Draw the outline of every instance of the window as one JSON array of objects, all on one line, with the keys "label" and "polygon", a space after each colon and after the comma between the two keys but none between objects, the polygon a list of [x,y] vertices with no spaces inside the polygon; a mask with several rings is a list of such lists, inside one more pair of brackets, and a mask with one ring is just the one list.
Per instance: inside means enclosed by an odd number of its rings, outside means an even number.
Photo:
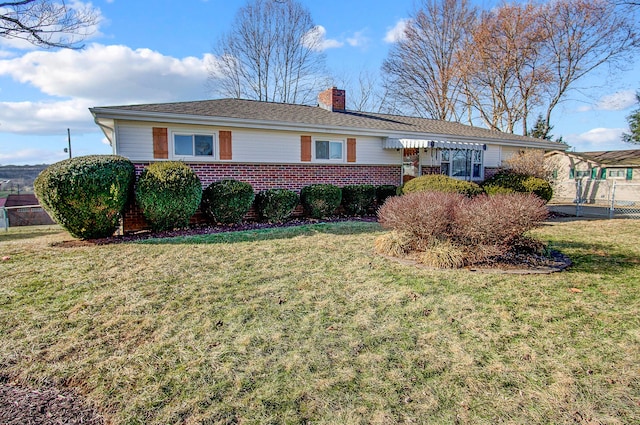
[{"label": "window", "polygon": [[610,178],[625,178],[626,174],[626,170],[622,169],[614,169],[608,171],[608,174]]},{"label": "window", "polygon": [[212,157],[214,148],[214,136],[210,134],[184,134],[174,133],[174,156],[193,156]]},{"label": "window", "polygon": [[320,160],[341,161],[343,158],[343,145],[344,145],[342,141],[315,140],[315,159]]},{"label": "window", "polygon": [[460,179],[482,179],[482,151],[478,150],[456,149],[446,149],[441,151],[440,155],[441,159],[440,174]]},{"label": "window", "polygon": [[589,178],[591,175],[591,170],[577,170],[574,168],[570,168],[569,171],[569,177],[570,179],[574,179]]}]

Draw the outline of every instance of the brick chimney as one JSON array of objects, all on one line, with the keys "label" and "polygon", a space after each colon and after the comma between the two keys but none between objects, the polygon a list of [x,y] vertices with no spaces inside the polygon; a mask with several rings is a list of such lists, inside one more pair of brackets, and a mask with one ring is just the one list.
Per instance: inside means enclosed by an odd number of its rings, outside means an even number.
[{"label": "brick chimney", "polygon": [[346,101],[345,90],[341,90],[336,88],[337,87],[332,87],[318,94],[318,103],[320,107],[329,111],[344,111],[346,108]]}]

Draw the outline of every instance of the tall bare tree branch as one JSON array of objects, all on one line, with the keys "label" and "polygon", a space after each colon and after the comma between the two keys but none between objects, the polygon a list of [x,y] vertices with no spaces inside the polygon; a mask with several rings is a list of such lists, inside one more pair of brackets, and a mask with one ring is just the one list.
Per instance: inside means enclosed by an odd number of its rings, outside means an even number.
[{"label": "tall bare tree branch", "polygon": [[313,22],[309,11],[295,0],[253,0],[238,11],[232,30],[220,38],[214,51],[217,61],[210,71],[209,84],[217,94],[238,98],[291,103],[310,103],[315,101],[317,93],[328,84],[324,67],[325,58],[322,52],[321,34]]},{"label": "tall bare tree branch", "polygon": [[48,48],[66,48],[79,49],[83,47],[81,43],[87,36],[91,35],[99,21],[98,13],[89,6],[73,7],[69,5],[63,0],[54,1],[48,0],[23,0],[23,1],[0,2],[0,37],[11,39],[21,39],[39,47]]},{"label": "tall bare tree branch", "polygon": [[385,78],[385,85],[389,95],[395,98],[405,111],[416,115],[445,120],[459,118],[459,104],[462,87],[462,81],[458,71],[459,66],[458,59],[468,32],[471,28],[476,14],[466,0],[422,0],[405,29],[404,38],[398,41],[391,49],[382,67]]}]

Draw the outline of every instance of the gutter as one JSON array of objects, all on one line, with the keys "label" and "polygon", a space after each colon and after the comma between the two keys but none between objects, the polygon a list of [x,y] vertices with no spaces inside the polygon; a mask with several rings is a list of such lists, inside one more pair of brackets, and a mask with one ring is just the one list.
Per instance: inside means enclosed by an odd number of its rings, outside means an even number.
[{"label": "gutter", "polygon": [[[265,120],[255,120],[249,121],[243,118],[221,117],[211,117],[199,115],[168,115],[162,112],[144,112],[97,107],[88,109],[94,115],[96,124],[103,127],[98,121],[99,117],[114,120],[119,120],[181,124],[236,127],[264,130],[298,131],[303,130],[316,133],[343,134],[358,133],[369,136],[396,138],[418,138],[445,139],[462,142],[482,142],[496,145],[511,146],[516,142],[525,147],[549,150],[561,150],[561,146],[556,142],[537,140],[520,136],[525,139],[511,138],[498,139],[470,136],[434,133],[414,132],[400,132],[393,130],[381,130],[358,127],[330,126],[319,124],[299,123]],[[508,133],[503,133],[508,137]]]}]

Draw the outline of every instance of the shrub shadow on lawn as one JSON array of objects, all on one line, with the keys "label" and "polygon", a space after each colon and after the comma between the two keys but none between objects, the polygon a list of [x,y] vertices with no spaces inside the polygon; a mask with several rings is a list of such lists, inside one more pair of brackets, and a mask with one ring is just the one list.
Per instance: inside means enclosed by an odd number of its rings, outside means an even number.
[{"label": "shrub shadow on lawn", "polygon": [[149,244],[204,244],[237,243],[263,241],[279,239],[289,239],[302,236],[311,236],[318,234],[351,235],[369,233],[382,230],[375,220],[363,219],[364,220],[353,219],[348,221],[312,222],[307,224],[285,225],[278,225],[249,229],[236,230],[228,227],[221,230],[217,228],[213,231],[203,230],[203,233],[192,233],[176,236],[167,236],[151,235],[143,239],[138,239],[133,242]]},{"label": "shrub shadow on lawn", "polygon": [[30,226],[30,230],[21,230],[23,229],[16,230],[16,228],[9,228],[9,230],[4,229],[0,229],[0,242],[7,242],[23,240],[28,239],[32,239],[50,235],[58,232],[62,232],[63,230],[59,228],[51,227],[51,225],[45,225],[41,229],[35,228]]},{"label": "shrub shadow on lawn", "polygon": [[569,255],[573,261],[572,270],[589,273],[594,273],[616,275],[620,273],[621,269],[630,269],[640,267],[640,259],[630,251],[626,252],[620,249],[621,245],[593,243],[583,243],[568,241],[553,241],[551,244],[553,248]]}]

